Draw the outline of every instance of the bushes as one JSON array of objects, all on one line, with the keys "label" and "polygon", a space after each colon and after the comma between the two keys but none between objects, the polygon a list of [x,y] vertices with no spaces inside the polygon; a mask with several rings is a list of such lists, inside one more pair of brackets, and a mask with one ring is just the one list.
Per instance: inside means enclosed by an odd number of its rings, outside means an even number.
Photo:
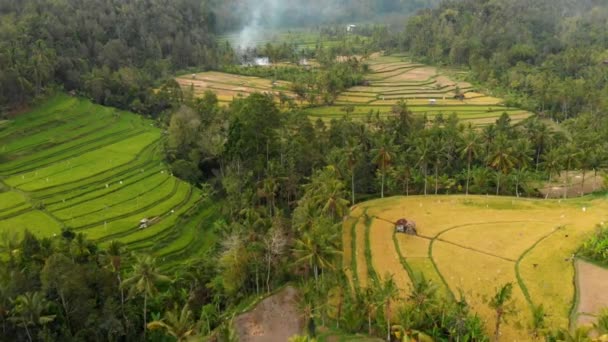
[{"label": "bushes", "polygon": [[600,263],[604,265],[608,265],[608,227],[602,225],[597,227],[598,228],[594,236],[588,239],[582,246],[579,252],[580,255],[593,261]]}]

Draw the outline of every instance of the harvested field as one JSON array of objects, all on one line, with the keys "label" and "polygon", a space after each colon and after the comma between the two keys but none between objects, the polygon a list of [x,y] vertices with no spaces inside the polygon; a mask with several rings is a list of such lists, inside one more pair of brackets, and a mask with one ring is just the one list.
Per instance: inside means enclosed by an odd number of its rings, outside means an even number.
[{"label": "harvested field", "polygon": [[[445,290],[444,280],[453,296],[462,289],[474,311],[481,315],[489,333],[493,333],[495,315],[486,303],[498,287],[510,282],[514,284],[513,307],[516,313],[503,325],[501,337],[506,341],[527,340],[529,336],[527,325],[531,318],[531,305],[543,305],[547,313],[546,322],[549,329],[568,328],[575,294],[573,256],[580,245],[599,223],[608,221],[608,202],[602,197],[587,197],[565,200],[546,200],[485,196],[413,196],[386,198],[358,204],[351,216],[362,217],[364,211],[372,218],[370,252],[374,270],[368,273],[377,274],[396,267],[391,246],[384,240],[395,230],[392,223],[403,217],[417,222],[418,237],[396,233],[394,243],[411,274],[421,273]],[[595,298],[587,302],[605,300]]]},{"label": "harvested field", "polygon": [[402,266],[400,260],[399,255],[396,250],[392,238],[394,230],[394,225],[381,220],[373,220],[370,232],[370,247],[372,252],[372,264],[375,271],[379,278],[384,279],[387,275],[392,276],[396,284],[400,289],[404,290],[410,288],[411,282],[406,271]]},{"label": "harvested field", "polygon": [[[494,122],[504,112],[508,113],[514,123],[521,121],[529,117],[531,113],[515,108],[508,108],[503,105],[503,100],[474,91],[473,87],[470,83],[453,79],[453,75],[459,77],[464,73],[453,70],[444,70],[429,66],[412,63],[407,57],[399,56],[375,56],[365,61],[370,65],[371,72],[366,76],[368,81],[365,85],[357,86],[350,88],[339,97],[335,105],[309,108],[304,111],[312,118],[337,118],[346,115],[340,109],[346,105],[352,105],[356,108],[350,117],[354,118],[365,119],[370,111],[379,112],[381,116],[386,116],[391,112],[391,107],[402,101],[406,101],[408,108],[418,115],[426,115],[431,118],[438,114],[448,115],[454,113],[463,121],[472,123],[477,126],[484,126]],[[457,88],[464,96],[463,100],[456,98]]]},{"label": "harvested field", "polygon": [[273,82],[267,79],[256,77],[246,76],[217,72],[204,72],[201,73],[185,75],[175,78],[183,89],[193,89],[195,96],[200,96],[207,91],[213,91],[221,101],[230,101],[236,97],[245,97],[255,92],[272,94],[277,95],[281,92],[295,99],[295,95],[290,90],[290,83],[282,81]]}]

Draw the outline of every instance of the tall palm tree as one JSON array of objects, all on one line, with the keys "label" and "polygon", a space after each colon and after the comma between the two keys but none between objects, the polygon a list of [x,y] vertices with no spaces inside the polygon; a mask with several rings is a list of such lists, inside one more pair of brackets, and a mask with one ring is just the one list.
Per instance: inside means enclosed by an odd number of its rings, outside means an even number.
[{"label": "tall palm tree", "polygon": [[549,181],[552,181],[553,175],[559,175],[560,171],[564,168],[562,167],[563,163],[563,159],[560,150],[554,148],[549,151],[545,154],[544,161],[542,164],[544,168],[547,172],[549,177]]},{"label": "tall palm tree", "polygon": [[155,259],[148,255],[143,256],[138,256],[136,262],[133,267],[133,271],[130,277],[124,280],[123,285],[125,287],[130,287],[130,291],[131,295],[139,294],[143,294],[144,300],[143,312],[144,326],[144,338],[145,340],[147,325],[147,304],[149,296],[154,296],[157,292],[156,284],[162,282],[169,282],[170,278],[160,273],[156,266]]},{"label": "tall palm tree", "polygon": [[122,285],[122,278],[121,274],[122,270],[122,264],[124,253],[124,248],[121,242],[114,240],[112,240],[109,244],[105,252],[107,266],[116,276],[117,283],[119,287],[121,296],[121,309],[124,321],[126,321],[126,315],[124,309],[125,296],[124,295],[124,288]]},{"label": "tall palm tree", "polygon": [[565,169],[566,181],[566,185],[564,188],[564,193],[563,195],[565,199],[567,196],[568,188],[570,185],[570,180],[569,173],[572,168],[578,161],[579,156],[580,152],[576,147],[573,142],[569,142],[560,148],[564,163]]},{"label": "tall palm tree", "polygon": [[434,169],[435,195],[439,194],[438,193],[439,181],[439,171],[442,164],[444,160],[448,159],[449,155],[445,145],[445,139],[441,131],[442,130],[438,130],[431,140],[431,147],[432,161]]},{"label": "tall palm tree", "polygon": [[392,275],[387,274],[384,278],[379,287],[379,295],[384,307],[385,311],[385,316],[387,327],[387,341],[390,342],[391,340],[390,336],[391,334],[391,317],[392,313],[391,306],[392,302],[393,302],[399,298],[399,290],[394,280]]},{"label": "tall palm tree", "polygon": [[374,157],[374,161],[377,165],[381,172],[381,198],[383,198],[384,194],[385,178],[387,169],[393,161],[394,157],[394,147],[389,137],[387,136],[382,136],[377,143],[378,144],[376,148],[372,150]]},{"label": "tall palm tree", "polygon": [[495,144],[494,149],[490,155],[489,162],[490,166],[497,171],[497,178],[496,195],[499,195],[500,189],[501,175],[506,174],[515,166],[517,161],[513,147],[504,135],[500,135],[496,140]]},{"label": "tall palm tree", "polygon": [[348,208],[348,200],[345,199],[346,194],[344,190],[344,183],[338,176],[338,172],[334,166],[328,166],[317,172],[312,178],[311,182],[305,186],[306,195],[304,196],[311,200],[314,207],[320,209],[322,213],[327,214],[334,219],[342,217]]},{"label": "tall palm tree", "polygon": [[301,238],[295,240],[295,244],[293,251],[296,259],[295,264],[300,265],[304,265],[313,271],[315,282],[318,286],[319,273],[324,269],[334,269],[333,261],[335,256],[341,253],[336,244],[337,238],[337,234],[329,230],[318,227],[314,227],[311,231],[305,232]]},{"label": "tall palm tree", "polygon": [[178,342],[186,341],[193,336],[196,335],[196,325],[192,317],[192,312],[186,303],[180,311],[176,306],[173,310],[165,312],[163,320],[153,321],[147,324],[147,329],[154,330],[160,329],[164,330],[167,334],[176,338]]},{"label": "tall palm tree", "polygon": [[32,335],[28,327],[31,326],[45,325],[51,322],[55,319],[55,315],[47,315],[43,313],[47,311],[49,304],[46,300],[41,292],[29,292],[18,296],[14,301],[14,307],[12,311],[12,316],[10,319],[18,325],[24,327],[29,340],[31,342],[33,341]]},{"label": "tall palm tree", "polygon": [[514,153],[516,162],[515,171],[515,175],[516,183],[515,188],[516,196],[519,197],[519,185],[528,173],[526,171],[533,159],[530,155],[530,152],[533,150],[530,141],[527,139],[520,139],[515,142],[514,147]]},{"label": "tall palm tree", "polygon": [[351,205],[355,205],[355,171],[359,161],[360,157],[361,149],[361,145],[354,141],[350,140],[348,145],[345,150],[345,154],[346,162],[351,174]]},{"label": "tall palm tree", "polygon": [[466,158],[467,162],[467,177],[465,189],[465,194],[468,195],[469,193],[470,176],[471,166],[473,159],[478,156],[480,147],[478,135],[470,123],[465,133],[462,138],[463,144],[460,150],[460,154],[462,158]]},{"label": "tall palm tree", "polygon": [[496,317],[494,339],[497,342],[499,341],[500,333],[500,327],[506,316],[512,313],[512,309],[510,303],[512,297],[513,287],[513,283],[507,283],[498,288],[496,294],[490,299],[489,306],[495,311]]},{"label": "tall palm tree", "polygon": [[415,141],[415,153],[417,157],[418,161],[417,162],[417,166],[421,168],[423,172],[424,180],[424,194],[426,197],[427,193],[428,167],[430,160],[430,155],[431,149],[429,139],[425,137],[421,137]]}]

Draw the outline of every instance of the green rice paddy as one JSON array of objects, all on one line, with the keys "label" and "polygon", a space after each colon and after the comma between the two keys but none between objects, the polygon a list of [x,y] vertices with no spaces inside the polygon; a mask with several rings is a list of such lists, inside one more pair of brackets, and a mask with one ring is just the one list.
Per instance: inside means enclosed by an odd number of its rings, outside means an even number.
[{"label": "green rice paddy", "polygon": [[[151,253],[160,259],[164,267],[181,265],[193,256],[202,255],[211,247],[215,237],[212,228],[219,215],[220,205],[207,202],[199,190],[172,176],[170,171],[162,162],[162,150],[161,131],[152,122],[134,114],[96,105],[87,100],[57,94],[31,111],[0,124],[0,232],[23,233],[26,229],[41,237],[53,237],[59,235],[62,229],[68,227],[85,235],[103,246],[113,240],[121,241],[132,251]],[[146,218],[154,221],[146,228],[140,228],[140,221]]]}]

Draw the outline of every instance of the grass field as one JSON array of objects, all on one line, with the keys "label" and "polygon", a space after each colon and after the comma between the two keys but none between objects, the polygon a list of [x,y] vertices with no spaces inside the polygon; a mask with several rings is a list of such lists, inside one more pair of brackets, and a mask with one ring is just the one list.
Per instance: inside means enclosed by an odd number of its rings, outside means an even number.
[{"label": "grass field", "polygon": [[[600,222],[608,222],[608,204],[605,194],[566,200],[544,200],[480,196],[432,196],[394,197],[362,203],[354,207],[343,231],[345,268],[354,286],[366,287],[369,282],[365,277],[394,273],[396,282],[407,290],[412,274],[421,273],[440,286],[443,291],[457,296],[462,290],[474,311],[481,316],[487,327],[489,333],[493,333],[495,315],[487,304],[497,287],[509,282],[514,283],[513,302],[515,312],[502,327],[502,340],[509,341],[530,339],[531,305],[543,305],[547,314],[545,319],[549,329],[568,327],[575,296],[573,254]],[[418,225],[418,237],[394,233],[394,223],[400,218],[413,219]],[[361,227],[366,219],[370,223],[367,232]],[[366,232],[371,238],[366,240]]]},{"label": "grass field", "polygon": [[[341,117],[345,115],[344,107],[351,105],[355,107],[350,117],[361,119],[365,119],[369,116],[374,116],[378,113],[383,117],[390,115],[392,108],[400,101],[406,101],[409,109],[416,115],[426,115],[431,119],[440,114],[446,117],[455,112],[462,121],[481,126],[494,122],[504,112],[509,114],[513,122],[518,122],[529,117],[530,113],[517,108],[512,108],[504,106],[501,99],[476,92],[470,83],[454,80],[453,76],[459,74],[452,71],[441,70],[437,68],[414,63],[402,56],[373,56],[365,61],[370,65],[371,72],[365,77],[370,84],[351,88],[340,95],[334,105],[309,108],[305,112],[312,118],[320,118],[324,120]],[[464,95],[464,99],[460,100],[455,98],[457,91]]]},{"label": "grass field", "polygon": [[[27,229],[39,236],[48,237],[60,234],[62,228],[69,227],[104,245],[114,239],[124,242],[131,250],[152,253],[167,265],[178,266],[195,255],[202,255],[215,239],[211,228],[219,216],[220,205],[206,202],[199,190],[174,177],[162,162],[160,130],[152,122],[134,114],[92,104],[87,100],[61,95],[57,95],[25,114],[16,117],[0,126],[0,221],[0,232],[11,230],[19,234]],[[155,219],[154,223],[145,229],[138,228],[143,218]]]}]

